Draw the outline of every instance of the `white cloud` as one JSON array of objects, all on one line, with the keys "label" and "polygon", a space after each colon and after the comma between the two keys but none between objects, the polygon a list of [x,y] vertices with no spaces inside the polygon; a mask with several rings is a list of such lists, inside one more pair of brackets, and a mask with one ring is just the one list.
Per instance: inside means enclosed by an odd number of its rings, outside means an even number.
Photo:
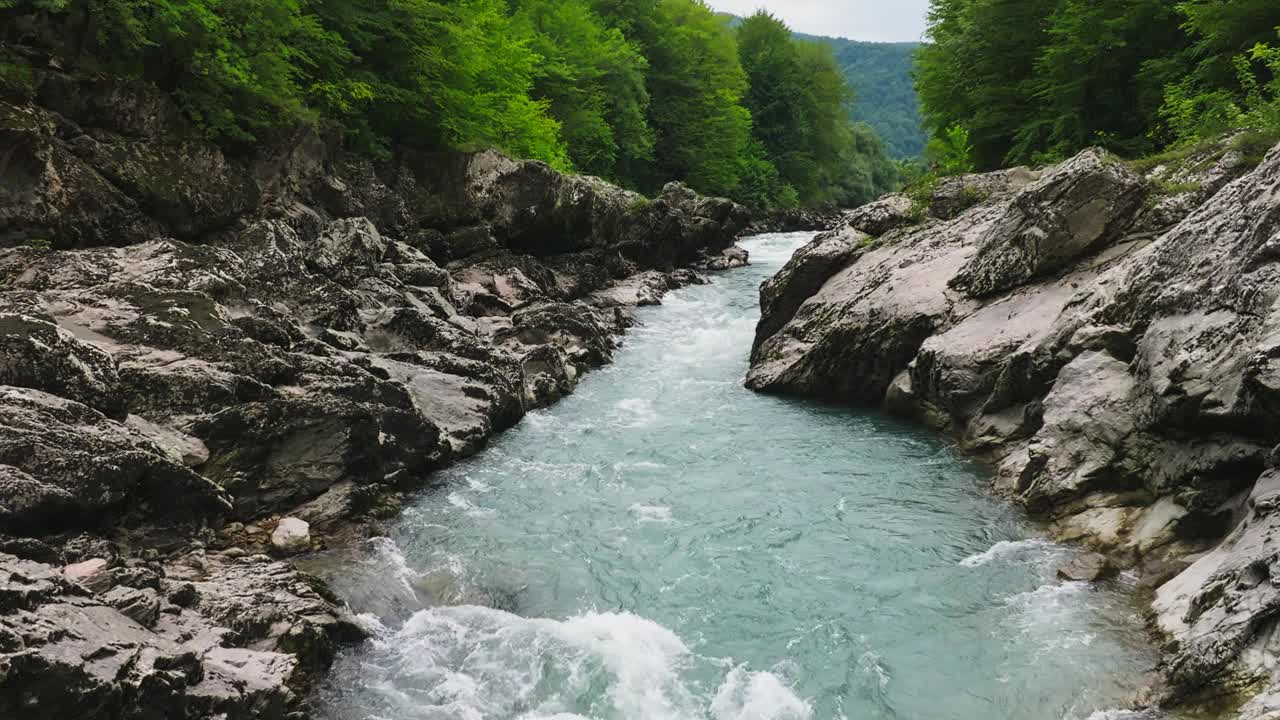
[{"label": "white cloud", "polygon": [[917,41],[923,39],[928,0],[804,0],[709,0],[709,4],[718,10],[744,16],[763,8],[782,19],[794,30],[809,34],[842,37],[858,40],[885,42],[898,41]]}]

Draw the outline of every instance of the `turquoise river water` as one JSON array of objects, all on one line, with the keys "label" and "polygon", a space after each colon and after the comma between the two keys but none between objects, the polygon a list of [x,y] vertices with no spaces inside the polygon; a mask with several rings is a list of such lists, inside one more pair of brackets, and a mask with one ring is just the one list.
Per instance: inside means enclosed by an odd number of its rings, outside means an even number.
[{"label": "turquoise river water", "polygon": [[[576,394],[550,409],[534,412],[477,457],[444,471],[442,485],[417,497],[385,538],[330,566],[336,587],[364,616],[376,638],[343,655],[318,699],[326,720],[797,720],[801,719],[1020,720],[1120,717],[1104,710],[1122,705],[1156,661],[1122,580],[1109,587],[1057,582],[1053,571],[1074,552],[1041,539],[1017,509],[987,494],[983,472],[952,452],[944,438],[872,413],[752,394],[741,386],[758,311],[757,289],[812,233],[749,237],[753,266],[716,276],[713,284],[676,291],[658,308],[645,309],[614,364],[587,377]],[[465,604],[422,606],[421,598],[432,594]]]}]

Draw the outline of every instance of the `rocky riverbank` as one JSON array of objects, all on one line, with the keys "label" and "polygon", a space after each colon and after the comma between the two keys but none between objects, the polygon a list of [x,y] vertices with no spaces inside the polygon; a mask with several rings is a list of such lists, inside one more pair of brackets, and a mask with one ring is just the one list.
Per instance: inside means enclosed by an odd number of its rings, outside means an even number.
[{"label": "rocky riverbank", "polygon": [[758,234],[810,231],[829,231],[840,223],[844,213],[832,207],[822,207],[818,208],[793,208],[772,210],[756,214],[746,232],[753,235]]},{"label": "rocky riverbank", "polygon": [[200,140],[163,96],[143,85],[45,72],[36,78],[34,100],[0,100],[0,365],[0,717],[306,718],[305,694],[341,645],[365,634],[322,583],[296,569],[287,558],[359,535],[398,510],[401,493],[429,482],[432,471],[482,448],[487,438],[573,390],[582,373],[608,362],[635,306],[655,303],[670,288],[702,280],[694,269],[724,269],[746,262],[733,242],[749,221],[743,207],[671,184],[655,199],[492,153],[399,153],[379,163],[345,154],[323,136],[306,131],[239,156]]},{"label": "rocky riverbank", "polygon": [[1140,171],[1100,151],[1088,151],[1056,167],[948,179],[916,198],[896,194],[847,214],[838,228],[807,245],[760,291],[763,309],[747,384],[757,390],[879,405],[948,432],[995,467],[996,487],[1050,520],[1057,537],[1082,542],[1138,573],[1152,596],[1152,623],[1168,641],[1157,689],[1138,703],[1228,703],[1248,699],[1239,717],[1254,720],[1280,712],[1280,647],[1275,620],[1280,608],[1280,520],[1277,510],[1280,416],[1280,147],[1258,163],[1237,139]]}]

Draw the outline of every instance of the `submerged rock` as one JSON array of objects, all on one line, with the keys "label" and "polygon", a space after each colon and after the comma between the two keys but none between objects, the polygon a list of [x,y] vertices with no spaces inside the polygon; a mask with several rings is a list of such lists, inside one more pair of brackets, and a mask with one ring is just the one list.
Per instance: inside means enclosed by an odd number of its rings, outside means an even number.
[{"label": "submerged rock", "polygon": [[733,246],[724,250],[717,256],[711,258],[699,264],[700,268],[710,271],[722,271],[747,266],[749,262],[749,254],[744,248]]}]

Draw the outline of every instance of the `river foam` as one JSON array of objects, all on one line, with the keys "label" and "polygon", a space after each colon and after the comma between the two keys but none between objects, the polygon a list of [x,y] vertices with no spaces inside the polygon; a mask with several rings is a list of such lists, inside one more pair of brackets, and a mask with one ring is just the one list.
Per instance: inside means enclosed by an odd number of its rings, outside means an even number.
[{"label": "river foam", "polygon": [[1038,538],[1019,540],[1001,540],[985,551],[970,555],[961,560],[959,564],[964,567],[976,568],[994,562],[1018,562],[1045,563],[1065,557],[1065,549],[1047,540]]},{"label": "river foam", "polygon": [[[379,696],[378,712],[401,718],[593,718],[612,717],[639,720],[682,720],[708,716],[717,720],[804,720],[812,716],[811,708],[777,674],[751,670],[726,659],[698,657],[676,633],[660,624],[630,613],[588,613],[562,620],[528,618],[484,607],[463,606],[422,609],[395,631],[382,628],[363,667],[372,686],[401,690]],[[688,686],[685,670],[691,666],[728,667],[708,704],[698,688]]]}]

